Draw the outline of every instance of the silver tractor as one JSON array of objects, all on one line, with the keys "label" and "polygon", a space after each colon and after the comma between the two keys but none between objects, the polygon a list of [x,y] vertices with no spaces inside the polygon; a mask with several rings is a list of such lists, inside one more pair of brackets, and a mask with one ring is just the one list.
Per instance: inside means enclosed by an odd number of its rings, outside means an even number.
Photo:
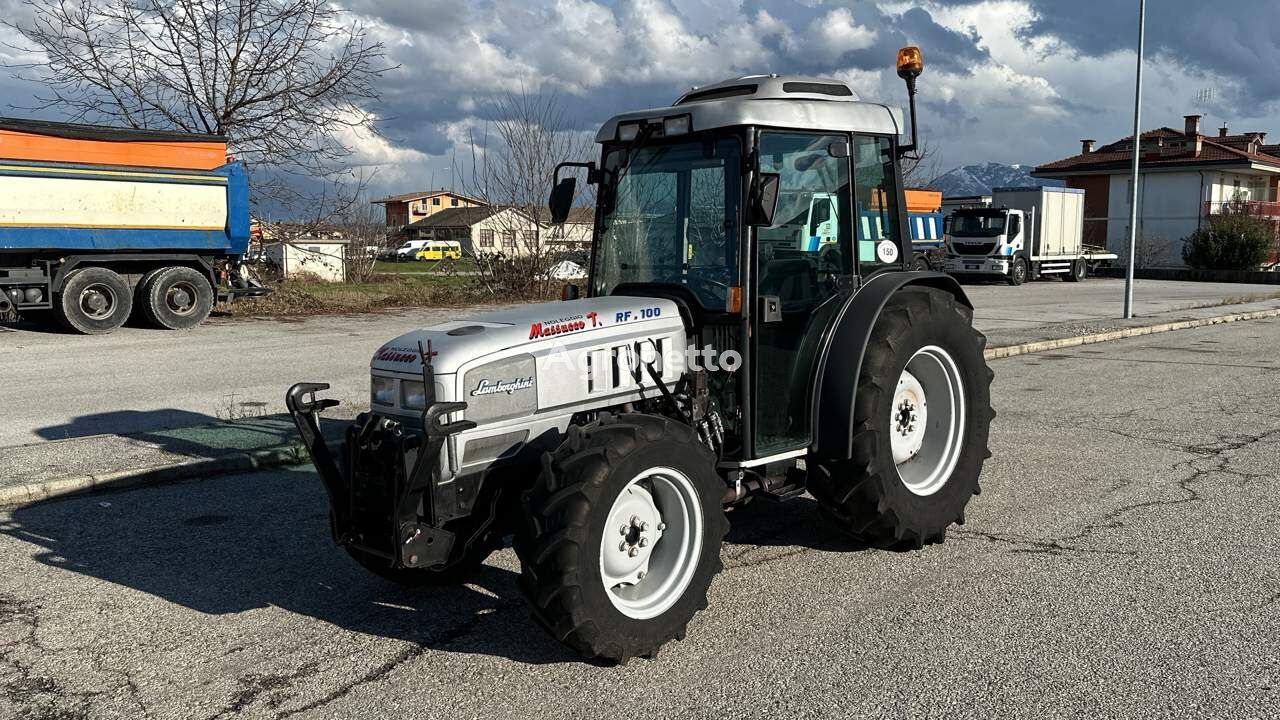
[{"label": "silver tractor", "polygon": [[521,585],[538,623],[585,657],[616,661],[654,656],[665,642],[683,637],[718,571],[728,508],[759,495],[779,501],[809,492],[835,527],[874,547],[915,548],[943,540],[949,525],[962,522],[988,453],[990,371],[983,358],[985,338],[972,327],[972,306],[957,283],[945,274],[906,271],[911,255],[899,161],[915,147],[914,93],[922,65],[918,49],[905,47],[898,57],[914,117],[907,145],[902,110],[862,100],[842,81],[772,75],[746,76],[691,90],[669,106],[609,118],[598,133],[600,161],[557,166],[550,201],[552,218],[563,223],[577,186],[569,165],[598,187],[594,239],[585,297],[568,285],[565,300],[518,307],[418,329],[388,342],[371,359],[371,409],[347,427],[343,444],[331,449],[320,430],[318,414],[338,402],[316,396],[329,385],[303,382],[289,389],[286,401],[329,497],[333,539],[369,571],[407,586],[461,581],[511,536],[521,563]]}]

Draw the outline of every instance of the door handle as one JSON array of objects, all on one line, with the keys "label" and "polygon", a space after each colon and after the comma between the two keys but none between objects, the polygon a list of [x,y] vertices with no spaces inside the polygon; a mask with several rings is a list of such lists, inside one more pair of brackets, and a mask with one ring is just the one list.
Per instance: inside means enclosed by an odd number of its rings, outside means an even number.
[{"label": "door handle", "polygon": [[783,319],[782,314],[782,307],[780,297],[772,295],[762,295],[760,298],[760,322],[765,323],[779,322]]}]

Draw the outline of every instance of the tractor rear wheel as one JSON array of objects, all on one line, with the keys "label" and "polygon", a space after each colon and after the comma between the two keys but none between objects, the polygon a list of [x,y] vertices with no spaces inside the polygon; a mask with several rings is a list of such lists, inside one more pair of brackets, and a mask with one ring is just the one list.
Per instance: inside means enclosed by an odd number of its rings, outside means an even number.
[{"label": "tractor rear wheel", "polygon": [[709,585],[721,568],[720,546],[728,527],[722,504],[726,487],[715,471],[715,458],[688,427],[667,418],[636,414],[606,417],[581,429],[574,425],[558,451],[544,455],[542,476],[524,496],[526,526],[515,544],[522,564],[521,586],[531,604],[533,615],[554,637],[587,657],[622,662],[636,656],[653,657],[668,640],[683,639],[689,620],[706,605]]},{"label": "tractor rear wheel", "polygon": [[963,523],[965,507],[972,496],[980,492],[978,481],[984,460],[990,456],[987,446],[991,411],[989,386],[993,375],[983,357],[986,338],[971,327],[972,313],[947,292],[928,288],[907,288],[891,299],[876,323],[861,368],[856,392],[852,458],[843,459],[812,457],[807,460],[808,487],[827,516],[861,541],[876,547],[913,548],[944,540],[946,529],[953,523]]}]

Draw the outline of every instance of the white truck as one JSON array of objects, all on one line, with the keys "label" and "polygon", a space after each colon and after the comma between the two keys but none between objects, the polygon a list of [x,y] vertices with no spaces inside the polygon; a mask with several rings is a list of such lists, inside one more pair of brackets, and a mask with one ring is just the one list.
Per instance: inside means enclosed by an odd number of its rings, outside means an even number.
[{"label": "white truck", "polygon": [[957,209],[948,219],[946,271],[954,275],[999,275],[1015,286],[1047,274],[1062,274],[1066,280],[1077,282],[1085,279],[1090,265],[1117,259],[1115,254],[1083,244],[1084,189],[1058,187],[1007,187],[994,189],[991,206]]}]

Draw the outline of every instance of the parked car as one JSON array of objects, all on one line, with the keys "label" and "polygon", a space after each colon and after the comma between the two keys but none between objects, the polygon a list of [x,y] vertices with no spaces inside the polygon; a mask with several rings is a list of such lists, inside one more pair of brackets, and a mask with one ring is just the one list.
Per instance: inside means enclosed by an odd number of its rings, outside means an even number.
[{"label": "parked car", "polygon": [[389,260],[399,262],[410,261],[416,259],[417,252],[425,247],[431,241],[423,240],[411,240],[405,242],[390,253]]},{"label": "parked car", "polygon": [[446,259],[460,259],[462,255],[462,248],[460,243],[456,241],[429,241],[415,253],[416,260],[425,261],[438,261]]}]

